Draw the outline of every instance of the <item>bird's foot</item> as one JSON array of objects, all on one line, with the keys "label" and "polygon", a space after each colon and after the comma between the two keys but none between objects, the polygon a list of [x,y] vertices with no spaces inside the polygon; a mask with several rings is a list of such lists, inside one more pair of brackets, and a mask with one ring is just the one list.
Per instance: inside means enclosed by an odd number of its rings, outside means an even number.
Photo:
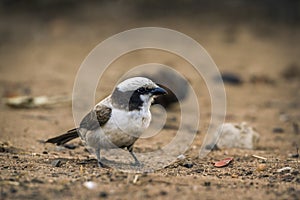
[{"label": "bird's foot", "polygon": [[144,166],[143,163],[142,163],[137,160],[133,163],[132,162],[132,166],[139,167],[140,168]]},{"label": "bird's foot", "polygon": [[102,167],[103,169],[104,165],[102,162],[98,161],[98,165],[101,169]]},{"label": "bird's foot", "polygon": [[100,161],[98,161],[98,166],[101,168],[109,168],[109,167]]}]

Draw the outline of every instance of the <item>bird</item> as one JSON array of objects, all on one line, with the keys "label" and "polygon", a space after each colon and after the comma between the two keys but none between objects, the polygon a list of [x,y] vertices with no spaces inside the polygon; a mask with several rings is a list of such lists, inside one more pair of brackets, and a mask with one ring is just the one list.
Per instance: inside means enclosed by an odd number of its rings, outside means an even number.
[{"label": "bird", "polygon": [[76,138],[80,137],[83,143],[88,147],[94,150],[96,155],[99,167],[104,167],[104,165],[101,161],[100,152],[101,149],[109,149],[120,148],[127,149],[134,160],[133,166],[134,165],[140,166],[141,164],[134,153],[133,148],[134,144],[144,131],[148,128],[151,121],[151,114],[150,109],[155,97],[167,94],[167,91],[151,80],[144,77],[132,77],[123,81],[116,86],[111,94],[95,105],[93,109],[85,115],[81,121],[79,127],[72,129],[61,135],[46,140],[45,143],[52,143],[58,145],[62,145]]}]

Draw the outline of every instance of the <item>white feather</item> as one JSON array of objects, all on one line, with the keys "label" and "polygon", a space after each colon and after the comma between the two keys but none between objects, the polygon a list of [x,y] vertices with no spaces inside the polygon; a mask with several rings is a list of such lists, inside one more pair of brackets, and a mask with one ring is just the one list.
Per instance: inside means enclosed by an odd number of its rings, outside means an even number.
[{"label": "white feather", "polygon": [[117,86],[120,91],[124,92],[129,91],[133,91],[141,87],[142,86],[156,87],[158,86],[149,79],[142,77],[135,77],[133,78],[129,78],[122,82]]}]

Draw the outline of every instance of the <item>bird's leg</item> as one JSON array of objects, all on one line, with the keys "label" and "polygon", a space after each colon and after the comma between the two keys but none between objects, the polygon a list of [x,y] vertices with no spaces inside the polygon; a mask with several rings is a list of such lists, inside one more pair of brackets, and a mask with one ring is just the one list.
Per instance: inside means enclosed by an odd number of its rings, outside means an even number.
[{"label": "bird's leg", "polygon": [[96,148],[98,149],[95,149],[96,157],[97,157],[98,165],[99,167],[103,168],[104,166],[100,159],[100,148]]},{"label": "bird's leg", "polygon": [[141,164],[133,152],[133,145],[130,146],[126,148],[128,149],[128,150],[131,155],[134,159],[135,161],[134,165],[138,165],[137,166],[141,165]]}]

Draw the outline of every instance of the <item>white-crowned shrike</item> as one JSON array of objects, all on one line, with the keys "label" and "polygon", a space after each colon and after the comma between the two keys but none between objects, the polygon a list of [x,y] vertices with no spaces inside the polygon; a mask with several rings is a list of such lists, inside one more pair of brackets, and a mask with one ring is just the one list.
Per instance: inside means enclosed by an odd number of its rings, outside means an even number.
[{"label": "white-crowned shrike", "polygon": [[71,130],[64,134],[47,140],[44,142],[60,145],[64,144],[73,139],[80,137],[83,143],[94,150],[98,160],[99,166],[103,166],[100,159],[100,149],[126,148],[135,160],[135,166],[140,164],[133,151],[133,145],[149,125],[151,120],[151,116],[150,107],[155,96],[166,94],[167,92],[149,79],[142,77],[134,77],[126,80],[117,85],[117,86],[110,95],[98,103],[82,120],[79,127]]}]

